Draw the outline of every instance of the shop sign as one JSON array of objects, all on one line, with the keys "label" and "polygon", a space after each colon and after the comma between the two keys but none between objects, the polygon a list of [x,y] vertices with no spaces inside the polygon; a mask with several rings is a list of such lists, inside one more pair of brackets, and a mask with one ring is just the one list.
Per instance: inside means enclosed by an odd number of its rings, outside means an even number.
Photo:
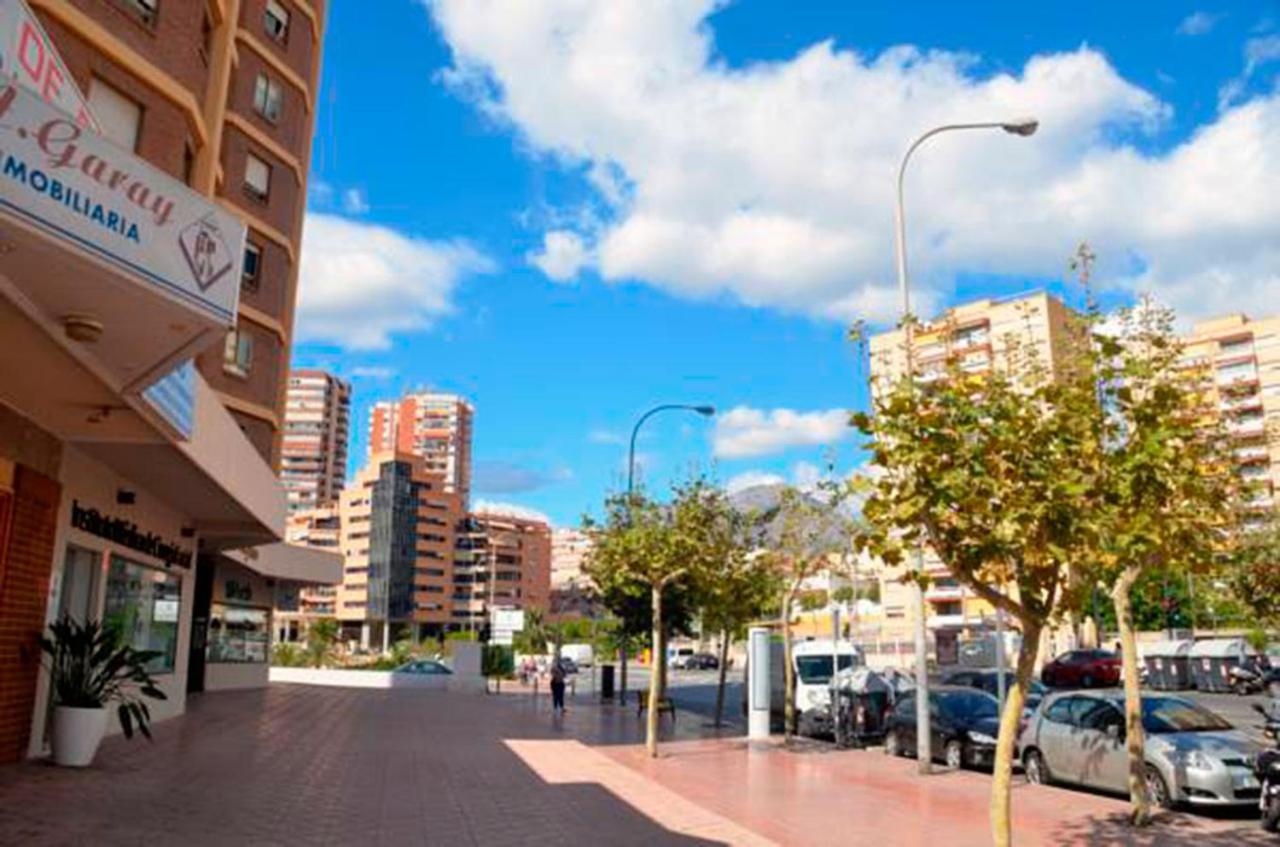
[{"label": "shop sign", "polygon": [[156,599],[153,604],[152,617],[152,623],[175,623],[179,621],[180,605],[180,601],[175,599]]},{"label": "shop sign", "polygon": [[0,74],[9,76],[56,108],[73,117],[79,125],[98,131],[99,127],[82,95],[52,42],[24,0],[0,0]]},{"label": "shop sign", "polygon": [[159,559],[167,564],[190,568],[194,553],[175,542],[164,540],[156,534],[139,530],[136,524],[126,519],[102,514],[97,509],[83,507],[73,499],[71,519],[72,527],[95,536],[103,538],[121,546]]},{"label": "shop sign", "polygon": [[60,240],[69,242],[219,326],[234,327],[239,291],[239,271],[247,229],[239,218],[145,162],[126,153],[15,84],[0,82],[0,211]]}]

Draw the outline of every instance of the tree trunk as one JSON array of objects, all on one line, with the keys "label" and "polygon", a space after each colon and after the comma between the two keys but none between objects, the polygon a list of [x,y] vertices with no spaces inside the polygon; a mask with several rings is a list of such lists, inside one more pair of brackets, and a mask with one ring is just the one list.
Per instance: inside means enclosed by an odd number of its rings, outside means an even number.
[{"label": "tree trunk", "polygon": [[652,589],[652,619],[653,630],[652,634],[653,654],[651,662],[651,676],[648,695],[648,708],[646,728],[646,748],[650,757],[657,757],[658,753],[657,743],[659,708],[660,681],[659,673],[662,644],[662,585],[655,585]]},{"label": "tree trunk", "polygon": [[1132,619],[1130,591],[1141,571],[1140,566],[1132,565],[1124,570],[1113,589],[1112,595],[1121,645],[1123,686],[1125,694],[1125,732],[1128,760],[1128,784],[1131,806],[1131,821],[1134,826],[1146,826],[1151,821],[1151,811],[1145,776],[1145,741],[1141,719],[1141,698],[1136,639]]},{"label": "tree trunk", "polygon": [[1023,619],[1023,640],[1015,671],[1015,683],[1006,694],[1006,700],[1000,720],[993,770],[990,806],[990,820],[994,846],[1005,847],[1011,846],[1011,783],[1014,749],[1027,690],[1033,677],[1042,628],[1041,622]]},{"label": "tree trunk", "polygon": [[728,629],[723,629],[721,633],[721,642],[719,654],[719,669],[717,693],[715,709],[714,725],[719,728],[722,724],[722,720],[727,672],[727,663],[729,648],[729,640],[730,634]]},{"label": "tree trunk", "polygon": [[792,665],[791,626],[790,616],[795,590],[789,590],[784,597],[781,610],[782,618],[782,623],[784,670],[784,739],[789,741],[794,731],[795,717],[795,709],[793,696],[794,686],[794,673]]}]

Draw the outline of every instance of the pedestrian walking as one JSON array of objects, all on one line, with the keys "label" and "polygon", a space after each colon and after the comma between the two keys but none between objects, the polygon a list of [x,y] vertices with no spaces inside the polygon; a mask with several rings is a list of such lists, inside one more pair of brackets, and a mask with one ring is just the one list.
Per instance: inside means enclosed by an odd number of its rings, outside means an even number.
[{"label": "pedestrian walking", "polygon": [[558,659],[552,662],[550,674],[553,703],[553,711],[563,712],[565,708],[565,700],[566,676],[562,663]]}]

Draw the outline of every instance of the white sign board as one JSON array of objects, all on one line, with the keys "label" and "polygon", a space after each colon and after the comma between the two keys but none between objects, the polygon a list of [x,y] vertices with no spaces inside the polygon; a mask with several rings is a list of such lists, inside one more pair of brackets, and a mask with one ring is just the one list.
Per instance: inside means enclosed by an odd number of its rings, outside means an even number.
[{"label": "white sign board", "polygon": [[524,627],[524,611],[520,609],[493,609],[491,613],[491,627],[495,633],[504,631],[511,632],[522,631]]},{"label": "white sign board", "polygon": [[243,221],[188,187],[84,128],[20,86],[0,81],[0,214],[82,249],[216,325],[234,327],[246,230]]},{"label": "white sign board", "polygon": [[99,126],[91,114],[86,101],[47,34],[24,0],[0,0],[0,73],[11,77],[52,105],[74,118],[79,125],[99,131]]},{"label": "white sign board", "polygon": [[513,646],[513,632],[510,630],[496,630],[491,633],[490,644],[501,646]]}]

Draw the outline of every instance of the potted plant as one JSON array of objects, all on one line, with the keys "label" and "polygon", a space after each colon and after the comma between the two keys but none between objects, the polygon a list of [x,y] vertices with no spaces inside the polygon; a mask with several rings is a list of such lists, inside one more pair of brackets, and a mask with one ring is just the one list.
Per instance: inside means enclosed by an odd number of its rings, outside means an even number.
[{"label": "potted plant", "polygon": [[91,763],[106,730],[109,704],[115,702],[121,727],[126,738],[132,738],[135,726],[148,740],[150,713],[144,698],[166,699],[147,669],[147,664],[161,654],[157,651],[139,650],[121,642],[114,629],[104,627],[97,621],[79,622],[65,615],[50,626],[49,636],[41,638],[41,648],[48,658],[54,704],[52,742],[55,763],[63,766],[84,767]]}]

